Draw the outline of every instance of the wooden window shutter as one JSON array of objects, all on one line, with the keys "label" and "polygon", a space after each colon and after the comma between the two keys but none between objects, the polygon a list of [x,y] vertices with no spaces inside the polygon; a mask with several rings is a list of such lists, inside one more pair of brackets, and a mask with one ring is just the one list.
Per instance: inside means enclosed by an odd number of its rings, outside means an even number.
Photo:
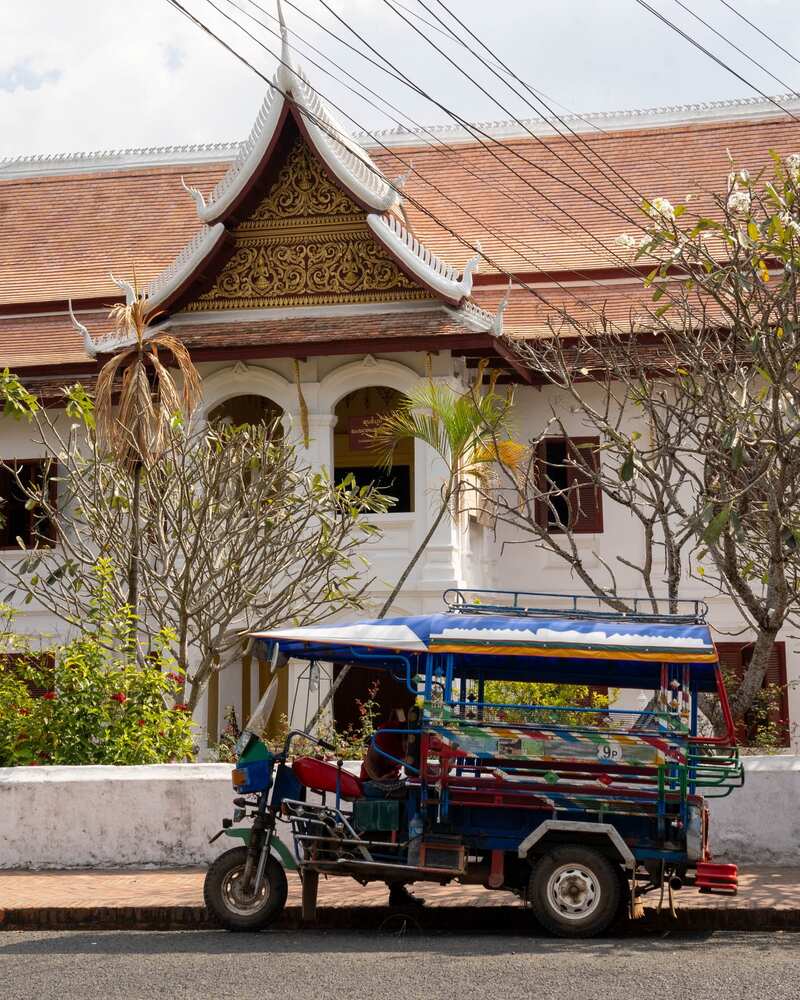
[{"label": "wooden window shutter", "polygon": [[[787,678],[786,666],[785,643],[781,641],[775,643],[771,652],[763,684],[764,687],[774,686],[779,688],[779,695],[769,710],[769,722],[779,731],[781,745],[788,746],[790,741]],[[723,674],[737,681],[743,677],[752,653],[752,643],[730,642],[715,642]],[[746,717],[736,725],[737,740],[746,745],[753,742],[755,723]]]},{"label": "wooden window shutter", "polygon": [[[536,489],[539,494],[547,492],[548,487],[546,473],[546,441],[540,441],[536,448],[534,479]],[[535,500],[535,516],[537,524],[540,528],[547,528],[549,515],[548,503],[538,496]]]},{"label": "wooden window shutter", "polygon": [[[577,467],[569,467],[568,478],[570,490],[570,504],[572,509],[571,522],[572,531],[576,533],[599,533],[603,531],[602,490],[597,486],[588,470]],[[568,440],[575,460],[591,466],[595,471],[599,469],[600,454],[599,449],[599,437],[573,437]]]}]

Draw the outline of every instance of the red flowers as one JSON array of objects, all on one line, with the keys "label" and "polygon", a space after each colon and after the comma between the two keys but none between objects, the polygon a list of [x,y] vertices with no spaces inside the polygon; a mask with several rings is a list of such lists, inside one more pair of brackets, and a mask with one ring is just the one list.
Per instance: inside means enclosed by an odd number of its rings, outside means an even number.
[{"label": "red flowers", "polygon": [[176,703],[173,707],[173,711],[189,712],[190,710],[189,706],[185,703]]},{"label": "red flowers", "polygon": [[175,672],[167,672],[167,677],[171,680],[177,685],[182,686],[184,679],[183,675]]},{"label": "red flowers", "polygon": [[111,695],[111,700],[117,701],[120,705],[127,701],[127,696],[122,692],[117,692]]},{"label": "red flowers", "polygon": [[57,696],[55,691],[50,690],[43,693],[42,698],[49,701],[56,700]]},{"label": "red flowers", "polygon": [[22,716],[28,716],[30,715],[30,711],[25,708],[21,708],[18,710],[18,714]]},{"label": "red flowers", "polygon": [[139,719],[138,721],[138,725],[141,727],[145,726],[145,724],[146,724],[144,719]]}]

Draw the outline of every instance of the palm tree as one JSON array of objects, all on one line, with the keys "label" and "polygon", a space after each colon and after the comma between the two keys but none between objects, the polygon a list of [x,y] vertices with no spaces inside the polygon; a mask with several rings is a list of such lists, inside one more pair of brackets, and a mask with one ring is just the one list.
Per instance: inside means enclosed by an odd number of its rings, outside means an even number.
[{"label": "palm tree", "polygon": [[[128,570],[128,603],[134,616],[138,611],[139,567],[141,551],[140,504],[142,473],[164,452],[170,431],[176,419],[189,419],[201,397],[201,380],[187,349],[178,339],[153,329],[151,325],[155,316],[148,315],[146,299],[134,288],[128,302],[116,304],[109,313],[117,333],[134,344],[113,356],[103,367],[98,375],[95,399],[95,418],[99,444],[109,456],[131,475],[133,482],[130,516],[131,522],[131,549]],[[178,390],[174,377],[159,357],[159,351],[169,353],[182,377],[182,390]],[[119,400],[115,409],[114,396],[120,377]]]},{"label": "palm tree", "polygon": [[508,437],[510,430],[509,413],[513,396],[497,393],[493,379],[484,393],[479,385],[461,394],[448,385],[426,381],[410,392],[395,410],[379,417],[371,434],[372,446],[389,470],[395,449],[404,440],[421,441],[438,454],[447,467],[447,475],[441,489],[439,508],[428,530],[385,601],[378,617],[386,615],[446,515],[459,512],[459,495],[475,480],[485,486],[493,475],[495,462],[501,461],[510,468],[514,466],[524,451],[523,447]]}]

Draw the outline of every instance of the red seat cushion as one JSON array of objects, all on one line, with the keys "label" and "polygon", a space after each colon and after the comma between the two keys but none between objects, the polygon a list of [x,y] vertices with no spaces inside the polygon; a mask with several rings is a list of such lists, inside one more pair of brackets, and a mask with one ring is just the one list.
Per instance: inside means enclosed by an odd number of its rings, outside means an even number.
[{"label": "red seat cushion", "polygon": [[[292,770],[302,785],[319,792],[336,792],[337,782],[339,771],[338,767],[326,761],[308,757],[303,757],[295,760],[292,765]],[[348,800],[357,799],[363,797],[362,782],[355,776],[342,769],[340,791],[342,798]]]}]

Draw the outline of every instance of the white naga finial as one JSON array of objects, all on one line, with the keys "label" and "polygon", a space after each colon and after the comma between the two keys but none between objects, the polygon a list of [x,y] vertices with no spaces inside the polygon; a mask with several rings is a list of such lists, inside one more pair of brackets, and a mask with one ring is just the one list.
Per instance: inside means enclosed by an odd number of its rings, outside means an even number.
[{"label": "white naga finial", "polygon": [[136,301],[138,297],[137,293],[133,286],[126,280],[122,279],[118,279],[114,276],[113,272],[109,272],[111,279],[126,295],[126,304],[130,304]]},{"label": "white naga finial", "polygon": [[507,290],[505,295],[498,305],[497,311],[492,322],[492,327],[490,331],[491,335],[495,337],[500,337],[503,333],[503,315],[508,305],[510,297],[512,283],[512,279],[509,278]]},{"label": "white naga finial", "polygon": [[281,62],[278,67],[278,76],[287,91],[291,87],[295,76],[289,41],[289,34],[284,15],[281,0],[276,0],[277,4],[277,12],[281,37]]},{"label": "white naga finial", "polygon": [[473,274],[478,270],[480,262],[482,258],[482,250],[480,242],[476,240],[475,247],[477,254],[466,263],[460,283],[464,295],[470,295],[472,290]]},{"label": "white naga finial", "polygon": [[73,327],[82,335],[84,346],[87,354],[92,357],[96,356],[98,352],[97,346],[94,342],[86,326],[78,321],[72,309],[71,299],[68,299],[68,310]]},{"label": "white naga finial", "polygon": [[409,160],[408,170],[405,172],[399,175],[391,182],[394,188],[395,188],[399,191],[403,191],[406,183],[413,172],[413,161]]},{"label": "white naga finial", "polygon": [[188,186],[182,175],[181,180],[181,184],[184,189],[194,200],[198,213],[202,212],[206,207],[206,203],[204,197],[200,191],[196,188]]}]

